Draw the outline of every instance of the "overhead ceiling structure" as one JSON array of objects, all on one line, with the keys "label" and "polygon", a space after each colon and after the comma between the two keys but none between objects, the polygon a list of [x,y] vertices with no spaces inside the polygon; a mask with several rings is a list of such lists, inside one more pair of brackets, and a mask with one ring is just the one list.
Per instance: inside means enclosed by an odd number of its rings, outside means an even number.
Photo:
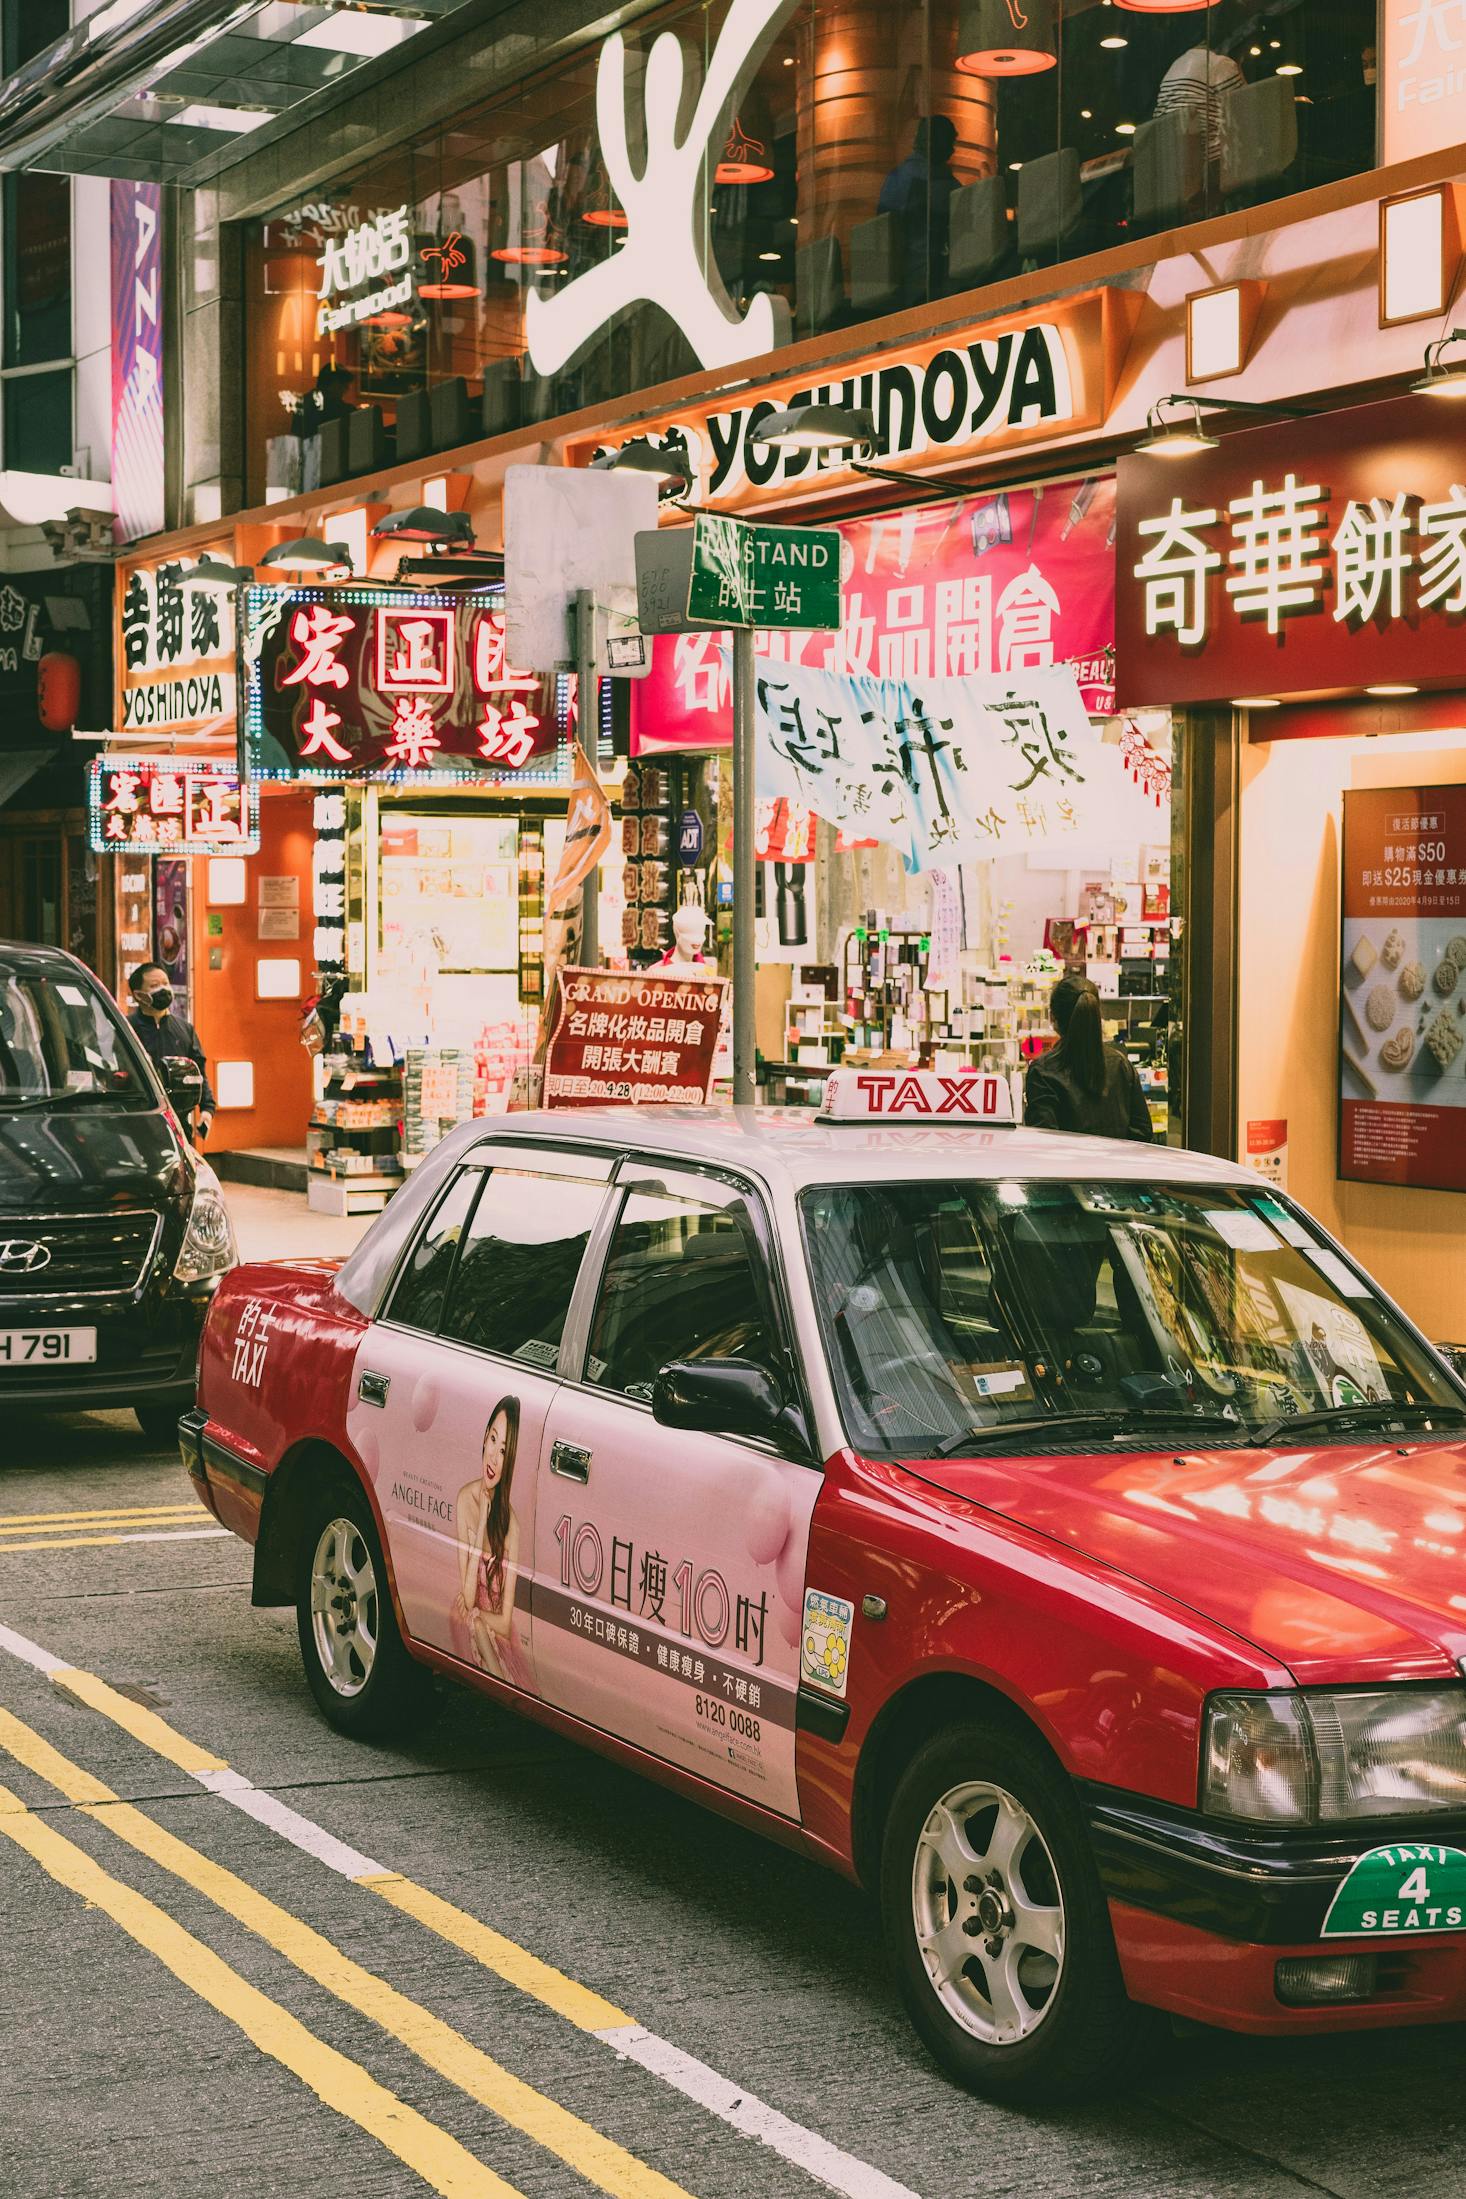
[{"label": "overhead ceiling structure", "polygon": [[206,182],[272,135],[298,128],[361,73],[415,56],[427,34],[456,36],[486,11],[482,0],[342,0],[338,5],[299,5],[287,0],[108,0],[0,85],[0,169],[36,169],[188,185]]}]

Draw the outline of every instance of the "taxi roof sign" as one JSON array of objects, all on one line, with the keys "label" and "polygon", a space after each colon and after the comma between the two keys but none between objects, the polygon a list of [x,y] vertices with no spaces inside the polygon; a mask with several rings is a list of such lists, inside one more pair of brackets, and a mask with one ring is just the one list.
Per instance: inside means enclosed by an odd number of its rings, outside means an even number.
[{"label": "taxi roof sign", "polygon": [[1013,1125],[1015,1117],[1010,1081],[1003,1075],[844,1068],[830,1075],[818,1119],[825,1122],[930,1122],[948,1126],[976,1126]]}]

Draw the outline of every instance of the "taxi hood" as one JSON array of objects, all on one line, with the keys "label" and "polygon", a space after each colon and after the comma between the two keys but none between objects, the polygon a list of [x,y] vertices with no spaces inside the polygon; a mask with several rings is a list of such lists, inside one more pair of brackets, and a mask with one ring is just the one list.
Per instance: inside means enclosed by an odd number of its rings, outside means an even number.
[{"label": "taxi hood", "polygon": [[905,1466],[915,1476],[1117,1570],[1220,1624],[1289,1667],[1301,1685],[1456,1675],[1466,1654],[1466,1442],[1330,1447],[1302,1449],[957,1459]]}]

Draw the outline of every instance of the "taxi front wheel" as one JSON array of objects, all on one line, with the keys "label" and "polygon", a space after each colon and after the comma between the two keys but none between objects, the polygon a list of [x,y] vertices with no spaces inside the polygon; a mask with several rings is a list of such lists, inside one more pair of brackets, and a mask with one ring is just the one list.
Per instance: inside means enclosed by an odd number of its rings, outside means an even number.
[{"label": "taxi front wheel", "polygon": [[328,1721],[341,1732],[364,1740],[405,1732],[421,1722],[431,1703],[432,1677],[407,1652],[398,1629],[384,1562],[370,1506],[358,1483],[343,1474],[329,1480],[310,1509],[297,1554],[297,1622],[306,1677],[315,1701]]},{"label": "taxi front wheel", "polygon": [[1077,1808],[1061,1772],[1038,1742],[996,1720],[974,1719],[939,1730],[913,1757],[894,1792],[883,1839],[881,1897],[887,1942],[907,2011],[934,2057],[957,2082],[995,2098],[1057,2100],[1121,2081],[1150,2020],[1124,1993],[1105,1903]]}]

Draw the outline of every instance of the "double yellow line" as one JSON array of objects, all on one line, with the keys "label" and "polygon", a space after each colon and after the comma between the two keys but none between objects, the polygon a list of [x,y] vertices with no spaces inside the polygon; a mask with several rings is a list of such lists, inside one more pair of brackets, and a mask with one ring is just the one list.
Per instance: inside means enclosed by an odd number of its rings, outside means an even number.
[{"label": "double yellow line", "polygon": [[[308,1978],[404,2046],[502,2122],[542,2146],[614,2199],[690,2199],[681,2187],[508,2071],[456,2030],[342,1952],[330,1940],[121,1798],[7,1710],[0,1710],[0,1749],[75,1808],[258,1936]],[[362,2066],[323,2042],[143,1895],[105,1871],[87,1854],[0,1785],[0,1834],[26,1852],[56,1882],[106,1913],[124,1932],[337,2112],[358,2124],[447,2199],[521,2199],[514,2188],[449,2135],[372,2078]],[[473,1920],[406,1882],[387,1876],[373,1887],[461,1947],[506,1975],[505,1950],[520,1958],[518,1982],[547,1999],[546,1985],[557,1979],[562,2012],[583,2026],[629,2021],[622,2013],[481,1926],[482,1945],[464,1945]],[[87,1674],[67,1672],[65,1681],[84,1701],[114,1692]],[[183,1741],[151,1714],[118,1698],[142,1726]],[[189,1769],[219,1762],[186,1743],[163,1753],[190,1755]]]},{"label": "double yellow line", "polygon": [[202,1504],[195,1502],[163,1506],[132,1506],[60,1512],[0,1515],[0,1554],[10,1551],[101,1547],[120,1543],[139,1533],[166,1536],[169,1531],[214,1525]]}]

